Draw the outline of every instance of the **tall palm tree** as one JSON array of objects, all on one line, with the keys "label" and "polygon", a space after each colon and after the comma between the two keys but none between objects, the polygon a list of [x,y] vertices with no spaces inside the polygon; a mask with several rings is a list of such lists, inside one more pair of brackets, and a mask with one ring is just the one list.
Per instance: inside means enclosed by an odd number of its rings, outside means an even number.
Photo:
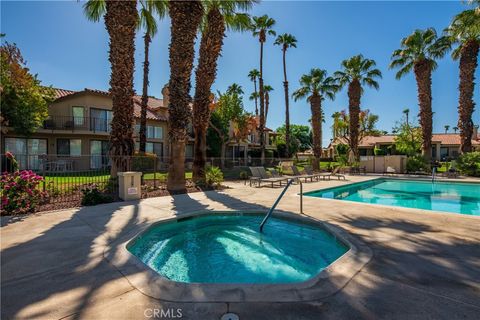
[{"label": "tall palm tree", "polygon": [[257,101],[259,97],[259,93],[255,91],[250,94],[249,99],[251,101],[255,101],[256,107],[255,112],[255,116],[258,117],[258,114]]},{"label": "tall palm tree", "polygon": [[409,115],[410,111],[409,108],[407,108],[403,110],[404,115],[405,113],[406,119],[406,125],[409,126]]},{"label": "tall palm tree", "polygon": [[233,83],[227,88],[226,93],[229,94],[235,94],[239,96],[243,95],[244,93],[242,86],[236,83]]},{"label": "tall palm tree", "polygon": [[168,8],[167,2],[165,0],[161,1],[152,1],[140,0],[140,7],[138,29],[142,29],[145,30],[144,37],[144,53],[143,76],[143,83],[141,105],[140,127],[139,134],[139,149],[140,153],[145,153],[146,149],[146,119],[148,103],[149,70],[149,50],[150,44],[158,29],[155,17],[156,14],[161,19],[165,18]]},{"label": "tall palm tree", "polygon": [[200,45],[198,66],[196,70],[195,78],[196,82],[194,99],[193,104],[193,127],[195,135],[193,170],[193,181],[203,183],[205,179],[206,149],[206,136],[211,112],[210,108],[212,92],[211,87],[216,78],[217,68],[217,62],[221,52],[226,29],[238,31],[248,30],[250,26],[250,17],[244,13],[237,13],[236,10],[249,10],[254,2],[253,0],[234,1],[212,0],[203,0],[204,12],[204,16],[201,26],[201,30],[202,36]]},{"label": "tall palm tree", "polygon": [[335,94],[339,88],[334,78],[327,76],[326,70],[315,68],[308,73],[302,76],[300,82],[301,87],[292,94],[295,101],[306,98],[310,104],[312,116],[311,120],[313,136],[313,149],[315,160],[313,164],[313,168],[318,171],[322,148],[322,129],[321,125],[322,117],[322,101],[328,98],[334,101]]},{"label": "tall palm tree", "polygon": [[274,90],[272,86],[268,85],[264,85],[263,87],[265,100],[265,125],[266,125],[268,117],[269,105],[270,92]]},{"label": "tall palm tree", "polygon": [[260,119],[259,128],[260,134],[261,156],[261,162],[263,165],[265,158],[265,135],[264,131],[265,125],[265,101],[264,92],[263,85],[264,87],[263,78],[263,48],[268,35],[276,36],[276,32],[272,29],[275,24],[275,20],[265,15],[262,16],[257,16],[253,17],[251,25],[252,32],[254,37],[258,37],[260,44],[260,66],[259,85],[260,107]]},{"label": "tall palm tree", "polygon": [[296,48],[297,40],[293,35],[285,33],[286,34],[279,35],[276,40],[274,44],[276,45],[280,45],[282,49],[283,55],[284,90],[285,94],[285,136],[287,157],[290,157],[290,130],[289,107],[289,93],[287,76],[286,65],[286,53],[288,48]]},{"label": "tall palm tree", "polygon": [[445,133],[448,133],[448,131],[450,128],[450,126],[449,125],[445,125],[444,127],[445,131]]},{"label": "tall palm tree", "polygon": [[258,116],[258,100],[257,102],[259,95],[257,89],[257,79],[259,78],[260,74],[260,73],[257,69],[253,69],[249,72],[248,76],[250,79],[254,84],[254,93],[250,96],[254,98],[255,99],[249,99],[255,101],[255,116]]},{"label": "tall palm tree", "polygon": [[191,117],[191,113],[189,105],[191,99],[189,94],[191,86],[190,78],[193,66],[194,54],[194,47],[197,31],[202,20],[203,10],[202,2],[198,0],[190,1],[169,1],[169,10],[171,21],[171,41],[169,50],[170,80],[168,85],[170,102],[168,107],[169,115],[169,132],[170,160],[167,185],[167,189],[171,191],[179,191],[185,189],[185,148],[187,136],[187,128]]},{"label": "tall palm tree", "polygon": [[359,136],[359,132],[360,120],[359,122],[361,98],[363,91],[363,86],[367,86],[378,90],[379,85],[376,79],[382,77],[381,71],[375,67],[377,63],[373,60],[365,58],[360,54],[343,61],[341,65],[344,70],[335,72],[334,76],[338,82],[340,89],[348,85],[349,109],[349,140],[350,148],[356,160],[359,158],[358,148]]},{"label": "tall palm tree", "polygon": [[110,140],[110,148],[109,152],[112,162],[112,168],[111,172],[112,176],[116,176],[118,171],[124,171],[128,170],[131,155],[133,155],[135,145],[133,137],[133,127],[134,123],[133,108],[133,98],[134,92],[133,87],[134,61],[135,46],[134,42],[135,34],[138,18],[137,6],[137,1],[98,1],[90,0],[84,6],[84,11],[88,19],[94,21],[99,21],[102,16],[104,16],[105,24],[110,39],[109,48],[109,60],[111,64],[110,91],[112,98],[112,104],[113,118],[111,123]]},{"label": "tall palm tree", "polygon": [[454,127],[451,129],[453,129],[455,134],[456,134],[459,128],[458,127]]},{"label": "tall palm tree", "polygon": [[416,30],[410,35],[402,39],[401,44],[401,48],[394,51],[392,57],[390,68],[400,68],[396,75],[396,79],[400,79],[413,69],[415,74],[417,84],[419,105],[420,111],[419,115],[423,141],[422,150],[426,160],[431,160],[432,148],[431,142],[432,136],[432,115],[431,76],[432,72],[437,66],[436,59],[443,57],[450,47],[449,40],[445,37],[437,37],[436,29],[430,28],[425,30]]},{"label": "tall palm tree", "polygon": [[454,17],[452,24],[444,31],[451,41],[459,46],[452,52],[452,57],[456,60],[460,59],[459,67],[460,69],[459,100],[458,111],[459,115],[458,124],[460,131],[461,146],[460,148],[462,153],[472,151],[472,146],[473,124],[472,117],[475,106],[473,98],[475,83],[475,73],[478,63],[478,58],[480,43],[480,12],[474,9],[463,12]]}]

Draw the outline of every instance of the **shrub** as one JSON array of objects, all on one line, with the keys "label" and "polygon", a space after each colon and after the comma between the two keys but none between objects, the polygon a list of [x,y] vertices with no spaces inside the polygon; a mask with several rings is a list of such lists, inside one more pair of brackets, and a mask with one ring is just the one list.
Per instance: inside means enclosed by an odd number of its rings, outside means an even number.
[{"label": "shrub", "polygon": [[23,214],[33,212],[36,206],[46,197],[46,193],[39,190],[38,187],[43,178],[30,170],[25,170],[21,171],[16,171],[12,173],[5,172],[1,175],[0,184],[0,188],[2,213],[11,214]]},{"label": "shrub", "polygon": [[243,180],[247,180],[249,176],[248,172],[243,170],[239,173],[239,178]]},{"label": "shrub", "polygon": [[90,206],[105,203],[111,202],[114,201],[112,197],[103,193],[96,184],[91,184],[81,190],[83,194],[81,204],[85,206]]},{"label": "shrub", "polygon": [[424,158],[421,156],[417,155],[417,156],[408,157],[406,165],[407,172],[413,172],[417,171],[426,170],[427,169],[427,165]]},{"label": "shrub", "polygon": [[377,156],[382,156],[386,155],[386,151],[384,149],[375,147],[374,151],[374,155]]},{"label": "shrub", "polygon": [[458,158],[457,162],[457,166],[461,173],[462,173],[469,176],[480,176],[480,151],[475,151],[477,152],[472,152],[463,154]]},{"label": "shrub", "polygon": [[205,173],[206,177],[206,181],[205,181],[207,186],[218,186],[224,181],[223,174],[219,167],[212,166],[208,166],[210,167],[207,167]]}]

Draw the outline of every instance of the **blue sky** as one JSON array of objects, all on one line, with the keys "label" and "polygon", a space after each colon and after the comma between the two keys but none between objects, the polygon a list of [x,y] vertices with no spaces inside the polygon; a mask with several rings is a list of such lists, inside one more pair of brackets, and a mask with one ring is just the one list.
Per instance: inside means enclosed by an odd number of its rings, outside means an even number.
[{"label": "blue sky", "polygon": [[[395,71],[388,70],[391,52],[399,47],[400,40],[417,28],[435,27],[439,31],[448,25],[454,15],[467,7],[460,2],[378,2],[264,1],[252,10],[253,15],[267,14],[277,21],[275,29],[278,33],[291,32],[298,40],[298,48],[289,51],[287,57],[288,74],[291,92],[297,88],[299,77],[314,67],[325,69],[331,74],[338,69],[342,60],[358,53],[375,60],[383,73],[379,91],[367,88],[362,99],[362,108],[367,108],[380,116],[379,129],[390,131],[395,122],[401,118],[403,109],[409,107],[413,116],[418,113],[416,86],[413,74],[399,81],[395,80]],[[84,18],[82,10],[83,2],[71,1],[51,1],[1,1],[1,32],[7,34],[6,41],[18,43],[33,73],[37,73],[44,84],[67,89],[79,90],[86,87],[108,90],[110,67],[108,60],[108,36],[103,23],[92,23]],[[259,42],[248,33],[229,33],[225,41],[214,90],[224,90],[233,82],[239,83],[247,94],[244,100],[247,110],[254,111],[254,105],[247,98],[254,86],[247,77],[249,69],[258,68]],[[447,55],[440,63],[433,76],[434,132],[443,132],[444,125],[456,126],[457,119],[458,81],[458,63]],[[271,95],[271,104],[267,126],[275,129],[284,122],[284,105],[281,49],[273,45],[274,39],[269,37],[265,49],[264,80],[276,89]],[[150,93],[159,97],[161,89],[169,80],[168,45],[170,40],[169,19],[160,23],[159,32],[153,41],[151,53]],[[335,101],[325,101],[323,106],[327,118],[324,127],[324,144],[328,143],[331,136],[331,113],[347,108],[348,100],[346,89],[338,93]],[[307,124],[310,117],[309,105],[304,101],[295,102],[291,100],[291,123]],[[143,51],[141,35],[137,35],[135,86],[136,92],[141,92]],[[476,124],[480,123],[480,113],[477,108],[473,118]],[[479,105],[480,91],[477,84],[474,101]],[[480,73],[477,68],[476,79],[480,78]]]}]

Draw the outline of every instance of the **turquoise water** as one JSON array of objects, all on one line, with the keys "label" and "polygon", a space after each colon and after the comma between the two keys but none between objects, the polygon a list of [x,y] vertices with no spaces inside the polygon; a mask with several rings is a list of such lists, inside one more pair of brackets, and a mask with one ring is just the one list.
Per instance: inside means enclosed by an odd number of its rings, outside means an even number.
[{"label": "turquoise water", "polygon": [[195,283],[287,283],[304,281],[313,277],[346,252],[348,248],[337,240],[327,231],[319,227],[271,217],[263,228],[263,233],[259,233],[259,224],[264,216],[252,215],[205,215],[185,220],[164,223],[153,227],[130,244],[128,250],[161,275],[173,281]]},{"label": "turquoise water", "polygon": [[471,215],[480,215],[480,184],[468,183],[439,182],[431,183],[431,181],[407,180],[380,179],[338,187],[305,193],[305,195],[316,197],[386,205],[448,212]]}]

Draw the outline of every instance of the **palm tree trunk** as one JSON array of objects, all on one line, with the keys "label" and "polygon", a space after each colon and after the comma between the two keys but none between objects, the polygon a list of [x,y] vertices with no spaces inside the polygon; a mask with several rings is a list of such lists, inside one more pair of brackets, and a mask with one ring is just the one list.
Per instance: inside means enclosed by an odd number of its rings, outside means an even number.
[{"label": "palm tree trunk", "polygon": [[217,7],[213,7],[208,13],[207,18],[207,27],[202,36],[200,47],[199,63],[196,72],[196,84],[193,108],[193,127],[195,134],[193,171],[193,181],[201,183],[205,181],[206,147],[206,137],[211,111],[209,107],[211,102],[211,87],[216,78],[217,68],[217,61],[222,49],[225,27],[224,19]]},{"label": "palm tree trunk", "polygon": [[107,1],[106,6],[105,23],[110,39],[110,44],[109,59],[111,66],[110,90],[112,98],[112,102],[113,118],[111,123],[110,142],[110,149],[109,153],[112,161],[111,175],[115,177],[119,171],[127,171],[134,151],[133,127],[134,123],[133,106],[133,83],[135,46],[134,42],[136,25],[138,16],[136,7],[137,1]]},{"label": "palm tree trunk", "polygon": [[189,105],[191,100],[189,93],[191,85],[190,79],[193,66],[194,54],[194,46],[197,32],[202,16],[203,11],[201,2],[197,0],[190,1],[169,1],[169,9],[171,20],[171,41],[169,53],[170,56],[169,61],[171,71],[169,85],[169,130],[170,162],[168,175],[167,188],[170,191],[180,191],[185,189],[185,147],[187,136],[187,127],[191,117],[191,113]]},{"label": "palm tree trunk", "polygon": [[422,152],[424,157],[428,162],[431,158],[432,154],[432,119],[433,115],[432,108],[431,85],[431,64],[425,60],[415,64],[414,69],[418,90],[418,95],[420,114],[419,112],[420,121],[420,125],[422,129],[422,137],[423,141],[422,148]]},{"label": "palm tree trunk", "polygon": [[253,81],[254,81],[254,85],[255,99],[255,116],[259,117],[258,116],[258,104],[257,89],[257,85],[256,76]]},{"label": "palm tree trunk", "polygon": [[459,87],[460,91],[458,111],[459,115],[458,127],[460,128],[461,148],[461,152],[463,153],[472,151],[472,146],[473,124],[472,117],[475,105],[473,100],[475,81],[475,72],[477,65],[477,58],[479,51],[479,41],[470,41],[465,43],[461,50],[460,65],[460,82]]},{"label": "palm tree trunk", "polygon": [[267,92],[264,93],[265,97],[265,123],[266,123],[268,118],[269,104],[269,93]]},{"label": "palm tree trunk", "polygon": [[261,161],[261,164],[264,165],[265,161],[265,134],[264,130],[265,126],[265,106],[263,84],[264,86],[263,79],[263,48],[262,34],[260,34],[260,70],[259,85],[260,107],[260,122],[259,126],[260,136]]},{"label": "palm tree trunk", "polygon": [[146,151],[146,118],[148,103],[148,97],[149,75],[149,47],[151,40],[149,32],[147,31],[144,36],[144,55],[143,78],[143,85],[141,107],[140,128],[139,133],[140,143],[139,150],[143,155]]},{"label": "palm tree trunk", "polygon": [[360,108],[361,90],[361,86],[358,80],[354,79],[349,85],[348,89],[349,105],[349,144],[350,148],[354,155],[356,160],[360,159],[359,158],[358,146],[359,140],[359,128],[360,124],[359,122]]},{"label": "palm tree trunk", "polygon": [[313,144],[314,162],[312,165],[314,170],[319,170],[319,165],[321,154],[322,149],[321,132],[321,100],[320,96],[316,95],[312,95],[310,98],[311,111],[312,117],[311,124],[312,122]]},{"label": "palm tree trunk", "polygon": [[284,77],[284,81],[285,105],[285,136],[286,150],[286,154],[287,158],[290,158],[290,129],[289,108],[289,92],[287,76],[286,69],[286,49],[284,49],[283,52],[283,65]]}]

